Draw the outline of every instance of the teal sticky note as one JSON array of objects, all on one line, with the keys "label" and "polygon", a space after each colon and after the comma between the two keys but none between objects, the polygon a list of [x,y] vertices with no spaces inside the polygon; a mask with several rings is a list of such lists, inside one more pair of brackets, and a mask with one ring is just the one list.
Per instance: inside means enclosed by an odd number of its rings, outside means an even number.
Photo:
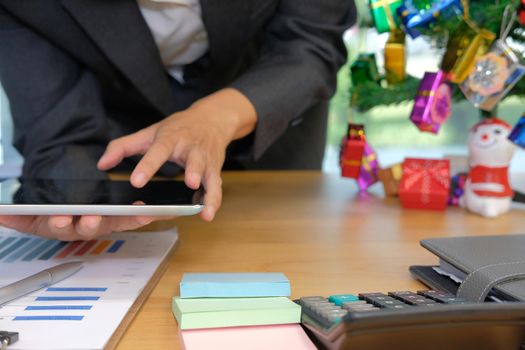
[{"label": "teal sticky note", "polygon": [[290,296],[291,294],[290,285],[289,281],[284,274],[280,273],[185,273],[180,283],[180,298],[201,298],[205,297],[216,298],[257,297]]},{"label": "teal sticky note", "polygon": [[174,296],[172,304],[172,310],[179,324],[179,328],[183,330],[188,329],[196,329],[227,327],[284,324],[299,323],[301,318],[301,307],[289,299],[285,297],[249,298],[196,298],[184,299]]}]

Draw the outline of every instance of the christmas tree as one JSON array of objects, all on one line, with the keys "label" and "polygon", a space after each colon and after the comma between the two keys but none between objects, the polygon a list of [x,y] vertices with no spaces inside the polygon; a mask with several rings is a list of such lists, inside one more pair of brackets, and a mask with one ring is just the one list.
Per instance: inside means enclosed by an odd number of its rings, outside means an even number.
[{"label": "christmas tree", "polygon": [[[421,35],[438,47],[447,48],[447,44],[464,39],[466,22],[472,27],[494,35],[491,41],[500,36],[502,29],[510,19],[510,13],[505,14],[505,9],[510,8],[514,11],[519,11],[521,1],[515,0],[475,0],[473,1],[461,1],[463,14],[454,16],[434,16],[435,20],[427,26],[422,26],[419,30]],[[368,80],[353,76],[354,84],[351,88],[351,105],[358,110],[364,111],[379,105],[387,105],[396,104],[414,99],[419,85],[421,81],[409,75],[400,77],[388,71],[383,79],[374,79]],[[508,37],[506,41],[512,43],[512,47],[523,59],[523,51],[519,52],[525,43],[525,30],[519,21],[513,21],[508,30]],[[421,12],[431,8],[441,0],[414,0],[406,1]],[[363,10],[363,3],[367,6],[366,1],[358,0],[363,2],[360,7],[362,14],[359,21],[360,28],[374,27],[373,17],[367,14],[367,10]],[[525,96],[525,80],[521,79],[504,98],[511,96]],[[461,92],[457,85],[453,85],[454,92],[453,97],[456,102],[466,97]],[[371,0],[373,4],[392,3],[395,1],[378,1]],[[385,57],[385,65],[394,58]],[[462,50],[452,46],[447,50]],[[469,60],[474,60],[480,56],[476,57],[470,57]],[[380,80],[389,80],[387,84]],[[395,67],[396,63],[390,64]]]},{"label": "christmas tree", "polygon": [[[395,145],[411,146],[412,150],[423,151],[421,146],[438,145],[460,145],[464,156],[468,130],[482,118],[501,117],[509,123],[515,122],[523,112],[523,102],[519,101],[525,94],[525,28],[525,0],[471,0],[356,0],[361,13],[358,25],[351,32],[349,66],[343,70],[340,81],[348,83],[347,95],[337,94],[332,103],[332,118],[343,100],[349,108],[344,113],[349,116],[350,124],[341,134],[341,127],[329,131],[330,139],[344,136],[339,152],[339,163],[343,176],[356,179],[359,187],[363,191],[380,179],[387,193],[388,185],[399,184],[400,172],[390,165],[379,164],[377,154],[373,148]],[[525,147],[525,115],[515,126],[510,136],[502,136],[502,143]],[[430,160],[418,159],[415,168],[434,174],[445,174],[433,168]],[[491,119],[484,122],[506,126],[510,132],[508,123]],[[414,66],[425,67],[425,72],[412,74]],[[420,56],[407,67],[407,62],[415,52]],[[447,175],[437,181],[442,185],[449,180]],[[453,129],[447,121],[450,116],[455,120]],[[505,104],[504,117],[497,114]],[[455,155],[441,153],[440,157],[450,158]],[[477,111],[475,120],[471,119],[472,111]],[[427,149],[422,158],[429,157]],[[456,176],[451,181],[463,179]],[[414,43],[420,46],[414,51]],[[501,103],[508,99],[511,103]],[[423,137],[415,137],[418,132]],[[392,194],[397,189],[392,186]]]},{"label": "christmas tree", "polygon": [[[516,13],[525,0],[477,0],[465,1],[440,0],[396,1],[400,4],[411,4],[415,7],[423,8],[437,3],[453,3],[463,5],[461,12],[446,16],[432,16],[435,20],[430,25],[417,28],[422,34],[415,40],[406,34],[406,49],[407,71],[403,79],[397,79],[381,69],[394,57],[389,67],[392,72],[398,72],[400,64],[395,60],[395,50],[388,55],[385,44],[394,39],[394,49],[396,45],[395,29],[379,35],[373,17],[373,8],[385,3],[395,3],[395,0],[355,0],[359,14],[358,23],[345,37],[349,51],[348,65],[340,71],[338,91],[331,103],[328,137],[328,150],[325,168],[332,169],[342,137],[346,134],[348,121],[355,123],[365,124],[367,137],[374,147],[382,149],[388,152],[395,148],[404,149],[426,149],[431,151],[432,147],[454,146],[453,153],[465,153],[467,131],[479,120],[480,116],[498,116],[514,126],[523,112],[523,94],[525,90],[525,79],[519,80],[508,93],[502,96],[501,103],[491,111],[484,111],[468,102],[458,83],[449,83],[452,90],[452,114],[448,122],[444,123],[437,135],[418,131],[410,122],[409,118],[424,71],[435,72],[439,70],[447,50],[447,44],[454,43],[455,36],[468,19],[469,25],[485,34],[490,33],[488,41],[495,42],[500,35],[505,10],[509,5],[512,13]],[[371,72],[372,79],[354,85],[351,69],[362,53],[374,52],[382,74]],[[510,42],[517,53],[522,56],[525,39],[525,30],[519,20],[524,21],[523,12],[512,25],[506,42]],[[405,32],[400,20],[398,31]],[[490,45],[485,43],[485,50],[490,49]],[[398,16],[394,8],[391,13]],[[481,51],[476,53],[479,58]],[[467,57],[472,61],[472,55]]]}]

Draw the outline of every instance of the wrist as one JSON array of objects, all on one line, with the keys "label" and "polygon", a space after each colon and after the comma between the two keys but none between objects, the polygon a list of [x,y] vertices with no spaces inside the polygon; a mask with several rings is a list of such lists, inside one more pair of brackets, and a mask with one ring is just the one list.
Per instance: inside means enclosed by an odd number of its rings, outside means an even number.
[{"label": "wrist", "polygon": [[248,98],[239,91],[232,88],[225,88],[201,99],[195,102],[190,108],[196,111],[200,114],[216,120],[220,124],[230,141],[241,138],[251,133],[255,128],[257,121],[257,116],[255,108]]}]

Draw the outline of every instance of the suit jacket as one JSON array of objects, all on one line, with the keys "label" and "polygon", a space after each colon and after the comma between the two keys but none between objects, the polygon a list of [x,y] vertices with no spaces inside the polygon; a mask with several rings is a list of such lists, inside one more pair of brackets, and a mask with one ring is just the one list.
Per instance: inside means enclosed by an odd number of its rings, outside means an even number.
[{"label": "suit jacket", "polygon": [[318,168],[322,159],[326,128],[326,102],[335,90],[337,70],[347,59],[341,33],[355,20],[355,8],[352,0],[201,0],[203,20],[209,36],[209,53],[184,69],[185,85],[179,84],[165,72],[157,48],[135,0],[52,0],[42,1],[20,0],[0,0],[0,79],[9,99],[15,127],[14,144],[25,158],[24,175],[32,177],[97,177],[94,165],[109,140],[135,131],[187,107],[197,99],[224,87],[233,87],[245,94],[257,109],[258,121],[255,132],[244,139],[234,142],[228,149],[228,159],[238,161],[246,167],[281,168]]}]

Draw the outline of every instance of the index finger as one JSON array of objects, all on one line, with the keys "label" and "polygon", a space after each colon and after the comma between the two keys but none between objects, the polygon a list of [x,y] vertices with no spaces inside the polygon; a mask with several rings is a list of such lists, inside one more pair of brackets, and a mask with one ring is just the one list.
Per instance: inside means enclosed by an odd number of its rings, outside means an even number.
[{"label": "index finger", "polygon": [[163,164],[167,162],[171,156],[173,148],[170,141],[165,140],[165,138],[156,139],[151,146],[136,166],[131,175],[131,179],[130,180],[133,186],[140,188],[144,186],[160,168]]}]

